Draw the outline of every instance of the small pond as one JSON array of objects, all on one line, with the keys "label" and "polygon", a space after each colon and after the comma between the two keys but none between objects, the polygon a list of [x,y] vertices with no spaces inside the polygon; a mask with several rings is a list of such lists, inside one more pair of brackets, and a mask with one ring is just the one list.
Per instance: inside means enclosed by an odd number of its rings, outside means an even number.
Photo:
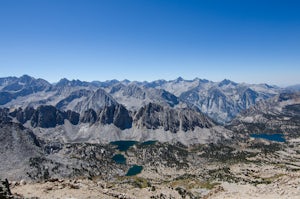
[{"label": "small pond", "polygon": [[117,141],[111,142],[111,144],[116,145],[117,145],[117,149],[121,151],[126,151],[132,146],[138,142],[136,141],[128,141],[124,140],[122,141]]},{"label": "small pond", "polygon": [[134,165],[130,168],[129,169],[126,175],[127,176],[133,176],[138,174],[141,173],[142,169],[143,171],[143,166]]},{"label": "small pond", "polygon": [[257,138],[265,139],[271,141],[281,142],[285,142],[286,141],[283,134],[251,134],[250,137]]},{"label": "small pond", "polygon": [[117,154],[112,157],[112,158],[116,163],[121,164],[126,164],[126,158],[121,154]]}]

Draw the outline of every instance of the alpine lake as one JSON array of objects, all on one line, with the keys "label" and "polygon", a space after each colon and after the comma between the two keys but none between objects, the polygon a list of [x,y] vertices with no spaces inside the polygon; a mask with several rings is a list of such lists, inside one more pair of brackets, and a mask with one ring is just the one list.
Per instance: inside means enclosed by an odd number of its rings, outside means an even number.
[{"label": "alpine lake", "polygon": [[[144,146],[152,145],[156,143],[158,141],[152,140],[143,142],[139,142],[130,140],[122,140],[120,141],[116,141],[109,143],[117,146],[117,148],[120,152],[124,152],[128,150],[131,147],[137,144]],[[136,165],[132,165],[127,172],[126,176],[134,176],[142,172],[143,168],[143,166]],[[116,154],[111,158],[118,164],[126,164],[126,157],[122,154]]]},{"label": "alpine lake", "polygon": [[250,137],[257,139],[263,139],[271,141],[280,142],[284,142],[286,141],[283,134],[251,134]]}]

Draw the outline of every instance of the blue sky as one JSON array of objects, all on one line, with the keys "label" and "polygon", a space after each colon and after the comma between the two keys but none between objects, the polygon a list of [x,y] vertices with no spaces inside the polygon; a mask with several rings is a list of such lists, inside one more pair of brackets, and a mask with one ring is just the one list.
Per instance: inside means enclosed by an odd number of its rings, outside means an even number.
[{"label": "blue sky", "polygon": [[53,83],[64,77],[71,79],[79,79],[88,81],[97,80],[120,79],[140,80],[173,79],[180,76],[186,79],[192,79],[196,77],[219,81],[225,78],[238,82],[278,84],[283,86],[300,83],[300,1],[295,0],[170,0],[0,0],[0,76],[20,76],[24,74],[43,78]]}]

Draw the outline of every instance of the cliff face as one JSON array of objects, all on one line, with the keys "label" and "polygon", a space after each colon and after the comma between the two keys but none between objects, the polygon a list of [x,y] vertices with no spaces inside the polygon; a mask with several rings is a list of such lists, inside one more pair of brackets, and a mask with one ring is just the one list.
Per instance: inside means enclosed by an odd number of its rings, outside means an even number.
[{"label": "cliff face", "polygon": [[149,129],[157,129],[161,127],[166,131],[170,131],[173,133],[180,131],[193,131],[196,127],[205,128],[209,128],[214,126],[213,122],[206,117],[206,116],[199,112],[195,110],[187,108],[181,109],[175,109],[158,105],[159,104],[150,103],[149,104],[141,108],[136,114],[134,118],[134,123],[139,127],[145,127]]},{"label": "cliff face", "polygon": [[17,121],[23,124],[30,120],[32,127],[50,128],[55,127],[55,126],[64,124],[64,120],[67,119],[73,124],[76,125],[79,123],[79,114],[73,111],[68,110],[67,112],[61,111],[56,108],[53,106],[40,106],[36,109],[32,108],[33,107],[28,107],[23,110],[22,108],[19,108],[8,114],[6,115],[14,118],[15,117]]},{"label": "cliff face", "polygon": [[114,125],[122,130],[127,129],[132,127],[132,119],[128,111],[124,106],[120,105],[115,105],[117,106],[106,106],[100,113],[98,117],[99,122],[102,124],[114,124]]}]

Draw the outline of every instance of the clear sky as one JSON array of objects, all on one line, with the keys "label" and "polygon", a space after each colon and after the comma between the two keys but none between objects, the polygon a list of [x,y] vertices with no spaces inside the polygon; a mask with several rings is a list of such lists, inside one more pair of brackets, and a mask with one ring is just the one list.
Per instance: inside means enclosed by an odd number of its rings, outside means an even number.
[{"label": "clear sky", "polygon": [[139,80],[174,79],[180,76],[186,79],[192,79],[196,77],[217,81],[227,78],[237,82],[264,83],[283,85],[288,85],[300,83],[300,0],[165,0],[0,0],[0,76],[20,76],[24,74],[43,78],[53,83],[63,77],[88,81],[97,80],[120,79]]}]

